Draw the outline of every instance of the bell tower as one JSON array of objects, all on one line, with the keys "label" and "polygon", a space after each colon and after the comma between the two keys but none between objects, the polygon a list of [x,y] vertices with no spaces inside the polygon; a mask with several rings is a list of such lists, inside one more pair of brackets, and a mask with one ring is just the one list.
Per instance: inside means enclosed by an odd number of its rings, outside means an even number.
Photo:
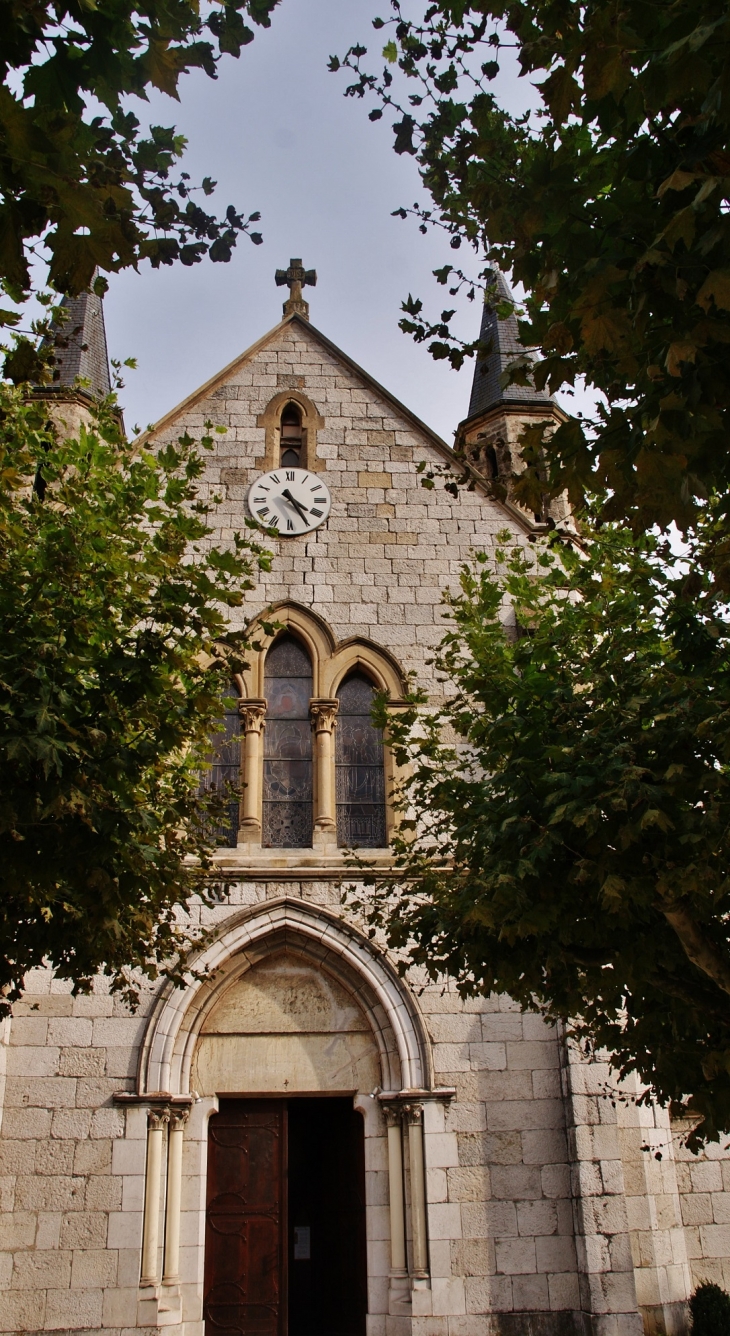
[{"label": "bell tower", "polygon": [[480,475],[494,485],[509,508],[513,508],[533,526],[541,527],[551,522],[565,522],[569,516],[568,501],[558,498],[548,503],[541,513],[529,512],[511,497],[514,476],[522,472],[525,466],[519,447],[519,438],[525,426],[546,424],[549,433],[568,417],[549,395],[531,386],[515,385],[503,386],[502,379],[509,365],[525,355],[525,347],[520,341],[517,319],[514,312],[501,319],[496,308],[499,302],[514,303],[514,297],[502,273],[494,269],[484,306],[479,340],[487,350],[476,363],[468,414],[457,429],[455,448]]},{"label": "bell tower", "polygon": [[64,297],[60,306],[66,318],[54,323],[45,342],[44,351],[50,352],[51,383],[36,387],[34,398],[47,402],[51,419],[69,438],[74,436],[82,424],[89,426],[91,406],[111,392],[111,382],[102,297],[91,289],[73,298]]}]

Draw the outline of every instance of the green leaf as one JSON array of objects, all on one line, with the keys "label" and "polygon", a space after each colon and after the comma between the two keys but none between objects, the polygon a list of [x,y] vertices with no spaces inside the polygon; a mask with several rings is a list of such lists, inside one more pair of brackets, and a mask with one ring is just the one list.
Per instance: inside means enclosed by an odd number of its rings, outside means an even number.
[{"label": "green leaf", "polygon": [[607,876],[601,887],[600,894],[607,908],[615,912],[620,908],[627,888],[625,880],[620,876],[614,874]]},{"label": "green leaf", "polygon": [[554,121],[558,124],[565,122],[573,109],[580,104],[581,89],[567,66],[559,66],[539,87],[544,101]]}]

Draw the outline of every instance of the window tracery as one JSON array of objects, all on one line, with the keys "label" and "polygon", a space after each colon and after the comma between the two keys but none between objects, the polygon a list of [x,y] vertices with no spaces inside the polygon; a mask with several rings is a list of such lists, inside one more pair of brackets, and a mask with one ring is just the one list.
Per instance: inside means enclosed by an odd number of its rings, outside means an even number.
[{"label": "window tracery", "polygon": [[[220,720],[221,730],[215,732],[211,740],[211,750],[208,757],[209,767],[201,776],[200,787],[202,793],[215,792],[221,794],[228,789],[239,788],[241,767],[241,724],[238,707],[238,692],[232,683],[223,698],[223,707]],[[236,847],[239,827],[239,796],[231,793],[227,806],[227,818],[213,833],[217,843],[230,847]]]},{"label": "window tracery", "polygon": [[228,805],[228,819],[217,833],[220,844],[247,849],[253,855],[264,849],[313,849],[336,854],[337,847],[388,848],[394,817],[390,794],[397,779],[387,738],[372,724],[371,711],[375,693],[386,692],[391,710],[403,704],[404,677],[389,652],[360,637],[337,643],[323,618],[295,604],[281,603],[267,609],[264,618],[278,622],[281,629],[273,635],[255,621],[250,629],[258,638],[249,655],[247,671],[233,682],[225,699],[224,728],[211,742],[211,769],[201,778],[201,788],[220,791],[227,782],[241,791]]},{"label": "window tracery", "polygon": [[376,691],[371,681],[362,672],[356,672],[345,680],[337,692],[339,707],[335,747],[337,834],[338,846],[383,848],[386,844],[385,780],[382,731],[374,726],[371,714]]},{"label": "window tracery", "polygon": [[284,635],[269,649],[265,662],[264,695],[267,704],[264,733],[262,843],[266,847],[309,847],[312,842],[313,814],[313,774],[310,708],[313,680],[311,660],[294,636]]}]

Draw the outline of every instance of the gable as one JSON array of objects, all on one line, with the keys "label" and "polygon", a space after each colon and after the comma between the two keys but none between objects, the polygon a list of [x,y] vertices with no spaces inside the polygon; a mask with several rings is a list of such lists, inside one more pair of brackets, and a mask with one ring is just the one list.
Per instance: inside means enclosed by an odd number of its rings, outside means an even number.
[{"label": "gable", "polygon": [[[532,530],[529,519],[512,503],[499,501],[490,495],[488,486],[474,466],[456,460],[453,449],[412,411],[302,316],[292,315],[281,322],[154,424],[139,440],[168,440],[185,429],[200,432],[207,421],[235,430],[238,443],[249,445],[254,438],[257,446],[252,458],[263,469],[269,466],[259,429],[266,407],[286,391],[308,393],[331,436],[336,433],[335,417],[347,434],[343,443],[369,447],[398,446],[417,451],[415,458],[430,465],[454,464],[460,475],[466,470],[492,513],[497,511],[524,532]],[[342,406],[350,406],[349,425],[344,427]],[[331,457],[326,450],[319,450],[320,459]],[[245,444],[241,439],[243,431],[248,435]],[[325,435],[321,444],[332,444]],[[365,452],[362,463],[369,462]],[[380,426],[374,420],[382,416]]]},{"label": "gable", "polygon": [[307,397],[317,432],[317,477],[325,481],[332,497],[328,520],[306,534],[263,539],[273,554],[270,572],[258,572],[253,589],[245,593],[242,608],[231,613],[232,625],[244,624],[271,607],[307,609],[323,620],[336,643],[363,639],[389,652],[402,675],[409,673],[431,693],[436,689],[429,658],[444,634],[443,595],[458,586],[461,568],[477,550],[494,550],[498,534],[508,528],[517,540],[525,541],[530,522],[491,497],[485,484],[450,495],[438,475],[432,490],[424,489],[419,465],[435,468],[453,457],[447,444],[304,320],[291,316],[154,426],[149,436],[162,444],[185,432],[199,438],[208,423],[224,427],[207,457],[200,493],[222,498],[211,516],[214,541],[224,544],[246,526],[250,485],[267,469],[267,433],[271,434],[270,404],[287,391]]},{"label": "gable", "polygon": [[[320,331],[300,316],[294,315],[286,318],[162,417],[141,439],[158,436],[204,401],[218,399],[223,396],[227,384],[234,385],[248,382],[245,374],[250,365],[263,361],[266,366],[277,352],[281,335],[286,333],[288,327],[292,327],[302,336],[317,345],[333,360],[333,364],[348,368],[355,378],[393,409],[396,414],[425,437],[441,452],[450,457],[453,452],[444,440]],[[291,374],[277,377],[277,382],[287,380],[287,385],[278,384],[279,389],[301,389],[303,377]]]}]

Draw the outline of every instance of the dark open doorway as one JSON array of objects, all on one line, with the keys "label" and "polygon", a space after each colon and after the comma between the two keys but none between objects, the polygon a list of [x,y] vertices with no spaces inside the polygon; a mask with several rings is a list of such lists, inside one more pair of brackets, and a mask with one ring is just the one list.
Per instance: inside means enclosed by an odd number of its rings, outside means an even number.
[{"label": "dark open doorway", "polygon": [[363,1121],[350,1098],[295,1098],[286,1100],[225,1099],[210,1121],[204,1298],[205,1336],[364,1336],[367,1305]]},{"label": "dark open doorway", "polygon": [[365,1329],[366,1293],[363,1118],[352,1108],[352,1099],[302,1099],[289,1101],[289,1323],[288,1336],[361,1336]]}]

